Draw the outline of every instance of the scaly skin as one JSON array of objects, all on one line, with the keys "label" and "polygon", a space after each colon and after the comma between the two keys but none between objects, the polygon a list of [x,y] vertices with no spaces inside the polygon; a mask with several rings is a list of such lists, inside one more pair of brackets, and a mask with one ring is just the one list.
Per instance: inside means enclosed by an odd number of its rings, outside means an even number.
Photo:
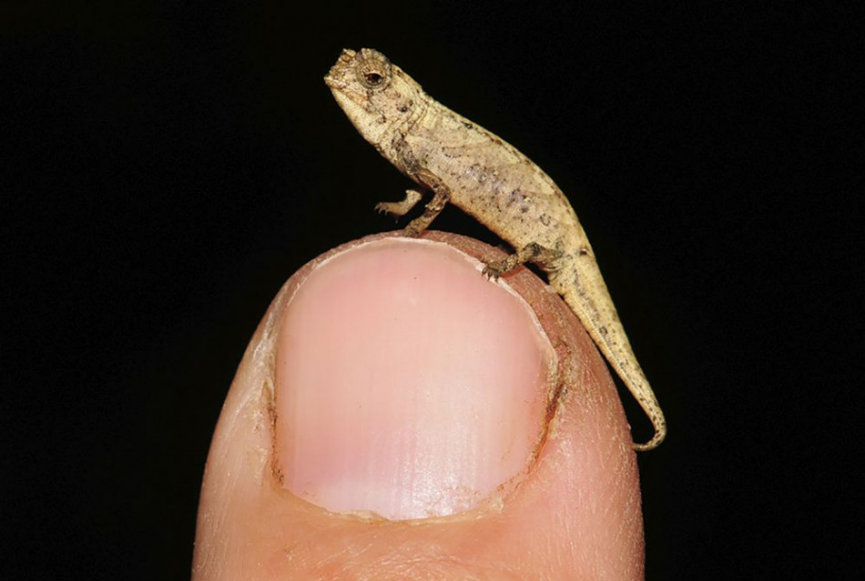
[{"label": "scaly skin", "polygon": [[[362,136],[403,173],[434,194],[423,215],[406,226],[406,233],[414,237],[424,231],[449,201],[471,215],[518,250],[504,262],[489,265],[484,273],[495,277],[527,261],[535,262],[548,274],[550,285],[563,297],[652,422],[656,433],[648,443],[633,445],[638,451],[656,448],[666,436],[666,422],[654,394],[632,350],[599,269],[589,241],[565,195],[542,170],[508,143],[431,99],[412,78],[377,51],[365,48],[357,52],[346,49],[324,79],[339,104]],[[421,198],[420,192],[410,190],[402,202],[379,203],[378,210],[404,216]]]}]

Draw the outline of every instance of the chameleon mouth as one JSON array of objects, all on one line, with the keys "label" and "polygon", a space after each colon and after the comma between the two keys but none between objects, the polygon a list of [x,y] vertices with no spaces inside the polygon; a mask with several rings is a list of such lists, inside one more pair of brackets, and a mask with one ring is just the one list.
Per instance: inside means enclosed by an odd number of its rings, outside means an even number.
[{"label": "chameleon mouth", "polygon": [[367,101],[367,92],[357,83],[357,52],[350,49],[344,49],[337,61],[331,68],[325,77],[324,81],[341,107],[346,111],[354,111],[357,116],[363,112],[368,113],[370,105]]},{"label": "chameleon mouth", "polygon": [[343,49],[342,53],[335,64],[331,68],[328,73],[324,78],[326,85],[332,90],[344,90],[348,85],[346,75],[351,71],[353,62],[356,55],[356,51],[349,49]]},{"label": "chameleon mouth", "polygon": [[345,83],[339,80],[330,73],[324,77],[324,81],[327,86],[332,90],[343,90],[345,87]]}]

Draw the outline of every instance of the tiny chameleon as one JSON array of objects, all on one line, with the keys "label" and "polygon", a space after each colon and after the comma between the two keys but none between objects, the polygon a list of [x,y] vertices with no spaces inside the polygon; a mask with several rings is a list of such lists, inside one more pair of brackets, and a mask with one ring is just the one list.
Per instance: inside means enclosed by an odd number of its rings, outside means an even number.
[{"label": "tiny chameleon", "polygon": [[[515,148],[487,130],[448,109],[427,95],[416,81],[380,53],[371,49],[345,50],[324,79],[338,103],[361,135],[398,169],[432,195],[422,215],[409,222],[403,233],[418,237],[450,202],[477,219],[517,251],[504,260],[487,264],[483,274],[495,278],[526,262],[535,262],[547,275],[550,286],[564,299],[654,425],[654,435],[647,443],[634,443],[635,450],[649,450],[658,446],[666,436],[666,423],[661,408],[633,352],[581,224],[566,197],[546,173]],[[408,190],[402,202],[380,202],[375,209],[401,217],[407,213],[423,198],[419,190]]]}]

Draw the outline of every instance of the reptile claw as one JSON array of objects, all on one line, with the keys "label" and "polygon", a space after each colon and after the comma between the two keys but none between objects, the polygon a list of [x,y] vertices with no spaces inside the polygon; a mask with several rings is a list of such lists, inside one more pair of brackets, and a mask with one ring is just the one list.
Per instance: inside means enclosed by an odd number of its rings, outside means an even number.
[{"label": "reptile claw", "polygon": [[482,275],[491,280],[498,280],[500,276],[501,272],[498,268],[492,265],[486,265],[482,271]]}]

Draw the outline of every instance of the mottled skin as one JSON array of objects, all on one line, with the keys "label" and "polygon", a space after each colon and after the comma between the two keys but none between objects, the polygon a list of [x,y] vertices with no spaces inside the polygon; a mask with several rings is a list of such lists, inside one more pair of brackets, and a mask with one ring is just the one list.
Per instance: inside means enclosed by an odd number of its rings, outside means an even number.
[{"label": "mottled skin", "polygon": [[[633,445],[638,451],[656,448],[666,436],[666,424],[661,409],[629,343],[603,279],[587,237],[566,197],[542,170],[508,143],[431,99],[412,78],[377,51],[365,48],[357,52],[346,49],[324,79],[342,108],[360,133],[391,163],[433,195],[423,214],[406,226],[406,233],[414,237],[424,231],[449,201],[464,210],[518,250],[502,263],[490,264],[484,273],[495,277],[527,261],[536,262],[548,275],[550,285],[564,298],[653,423],[655,434],[647,443]],[[402,202],[378,203],[378,210],[404,216],[421,198],[420,192],[410,189]]]}]

